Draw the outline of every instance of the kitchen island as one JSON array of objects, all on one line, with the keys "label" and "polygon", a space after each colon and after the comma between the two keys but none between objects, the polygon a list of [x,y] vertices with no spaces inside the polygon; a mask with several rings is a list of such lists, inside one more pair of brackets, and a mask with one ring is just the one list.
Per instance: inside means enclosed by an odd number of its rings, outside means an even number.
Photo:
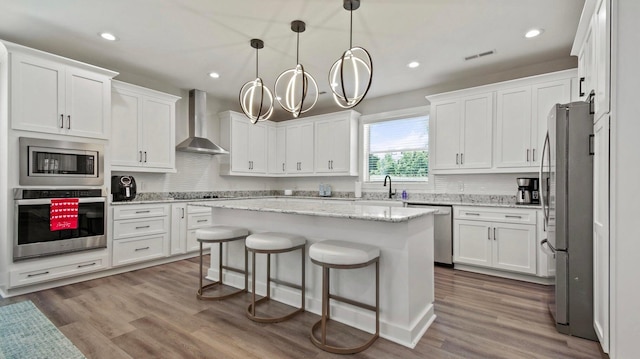
[{"label": "kitchen island", "polygon": [[[307,240],[307,249],[312,243],[324,240],[343,240],[374,245],[380,247],[380,336],[408,347],[414,347],[434,319],[433,224],[433,211],[429,209],[363,205],[339,201],[310,200],[271,198],[261,199],[221,200],[193,203],[189,205],[212,207],[214,224],[243,226],[253,233],[272,231],[303,235]],[[332,271],[331,286],[332,293],[373,304],[375,296],[375,268],[371,266],[366,268]],[[342,303],[331,302],[332,318],[366,331],[373,332],[375,322],[373,313]],[[272,258],[272,275],[282,280],[300,283],[300,266],[298,253],[283,253]],[[307,258],[306,288],[307,310],[320,315],[321,308],[321,268],[315,265]],[[299,305],[300,297],[298,292],[282,286],[272,285],[272,295],[274,299],[293,306]],[[224,255],[231,266],[241,267],[243,262],[243,247],[238,243],[231,242],[226,248]],[[225,281],[237,287],[243,287],[244,281],[237,273],[224,272]],[[263,272],[259,272],[255,291],[262,296],[266,289]],[[212,262],[208,274],[210,278],[217,278],[218,258],[212,256]],[[266,265],[264,256],[257,256],[259,269]]]}]

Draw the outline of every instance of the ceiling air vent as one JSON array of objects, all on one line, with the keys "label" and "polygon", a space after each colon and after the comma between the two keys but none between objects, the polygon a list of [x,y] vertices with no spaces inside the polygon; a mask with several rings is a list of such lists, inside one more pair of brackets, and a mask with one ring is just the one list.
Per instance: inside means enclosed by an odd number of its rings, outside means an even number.
[{"label": "ceiling air vent", "polygon": [[487,51],[480,53],[476,54],[465,57],[465,61],[469,61],[470,60],[479,58],[491,55],[496,53],[496,50],[489,50],[491,51]]}]

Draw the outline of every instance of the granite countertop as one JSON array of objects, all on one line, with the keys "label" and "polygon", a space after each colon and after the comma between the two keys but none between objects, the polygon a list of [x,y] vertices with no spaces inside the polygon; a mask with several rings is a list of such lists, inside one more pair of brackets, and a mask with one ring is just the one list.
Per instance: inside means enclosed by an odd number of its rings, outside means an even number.
[{"label": "granite countertop", "polygon": [[289,214],[297,214],[328,217],[350,219],[391,222],[405,222],[434,212],[434,210],[428,209],[381,206],[361,205],[355,204],[351,201],[288,201],[281,198],[254,198],[252,199],[243,199],[199,202],[193,205],[219,208],[236,209],[254,211],[271,212]]}]

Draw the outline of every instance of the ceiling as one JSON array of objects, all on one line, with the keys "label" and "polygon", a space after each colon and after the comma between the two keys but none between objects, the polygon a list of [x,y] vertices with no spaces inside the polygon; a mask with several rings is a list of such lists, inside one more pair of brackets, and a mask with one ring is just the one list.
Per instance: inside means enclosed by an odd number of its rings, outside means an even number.
[{"label": "ceiling", "polygon": [[[242,84],[255,78],[255,50],[249,46],[250,38],[261,38],[266,45],[259,53],[259,73],[271,89],[277,76],[296,64],[296,34],[289,28],[292,20],[306,21],[306,31],[300,35],[300,62],[316,79],[321,90],[329,93],[321,96],[319,104],[331,102],[328,77],[329,68],[349,45],[349,12],[343,9],[342,0],[95,0],[0,0],[0,38],[127,74],[131,74],[183,89],[197,88],[223,100],[236,101]],[[353,44],[367,49],[373,58],[374,78],[367,99],[413,90],[568,57],[579,19],[585,0],[362,0],[360,8],[353,13]],[[535,27],[545,29],[541,36],[531,39],[524,38],[525,31]],[[464,57],[494,49],[496,54],[468,61]],[[104,31],[113,32],[119,39],[108,43],[97,35]],[[405,65],[418,60],[422,65],[412,70]],[[220,73],[220,79],[212,79],[207,74],[213,71]]]}]

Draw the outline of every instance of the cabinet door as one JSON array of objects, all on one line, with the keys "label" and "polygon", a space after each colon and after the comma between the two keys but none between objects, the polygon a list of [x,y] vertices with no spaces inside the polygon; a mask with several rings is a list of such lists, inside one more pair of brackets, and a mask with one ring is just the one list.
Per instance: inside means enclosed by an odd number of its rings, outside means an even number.
[{"label": "cabinet door", "polygon": [[171,215],[171,228],[170,251],[170,255],[186,253],[187,225],[186,204],[182,203],[180,204],[172,204],[171,207],[172,210]]},{"label": "cabinet door", "polygon": [[[331,149],[332,153],[331,159],[331,171],[335,173],[349,173],[351,166],[351,158],[350,154],[352,153],[351,132],[351,128],[349,119],[339,119],[341,120],[336,120],[331,123],[331,135],[333,145]],[[315,152],[319,151],[316,147]]]},{"label": "cabinet door", "polygon": [[306,123],[301,125],[301,133],[300,131],[302,142],[301,140],[300,155],[300,173],[313,173],[314,169],[314,123]]},{"label": "cabinet door", "polygon": [[595,110],[594,121],[596,121],[605,114],[609,112],[610,65],[610,41],[609,0],[600,0],[596,8],[594,16],[595,66]]},{"label": "cabinet door", "polygon": [[297,174],[299,171],[299,169],[301,158],[300,150],[302,146],[301,126],[286,126],[286,168],[288,174]]},{"label": "cabinet door", "polygon": [[12,127],[16,129],[52,133],[59,133],[64,130],[66,123],[64,116],[65,67],[54,62],[16,53],[11,53],[11,101]]},{"label": "cabinet door", "polygon": [[[338,136],[340,135],[336,132],[335,121],[318,121],[315,125],[315,171],[319,173],[327,173],[332,172],[331,167],[331,161],[334,156],[334,140],[333,135]],[[348,131],[348,126],[346,130]]]},{"label": "cabinet door", "polygon": [[530,135],[531,127],[531,88],[529,86],[513,89],[497,91],[497,114],[496,167],[526,167],[530,166],[531,152]]},{"label": "cabinet door", "polygon": [[109,144],[111,156],[111,164],[114,166],[121,166],[136,167],[142,164],[142,159],[139,142],[141,138],[139,124],[139,120],[142,116],[142,97],[137,94],[121,89],[114,88],[112,92],[111,131],[111,138]]},{"label": "cabinet door", "polygon": [[286,173],[286,128],[282,127],[278,127],[276,133],[277,140],[276,145],[276,157],[277,173],[283,174]]},{"label": "cabinet door", "polygon": [[431,108],[431,125],[433,126],[434,134],[433,138],[434,144],[433,153],[433,169],[449,169],[458,168],[459,164],[460,135],[461,129],[461,116],[460,105],[458,101],[445,102],[433,104]]},{"label": "cabinet door", "polygon": [[468,264],[486,267],[491,267],[492,246],[491,233],[490,234],[491,227],[490,223],[479,221],[454,220],[454,262],[459,263]]},{"label": "cabinet door", "polygon": [[267,169],[267,135],[266,126],[262,124],[251,124],[249,132],[248,146],[249,159],[251,162],[251,166],[250,171],[253,173],[266,173]]},{"label": "cabinet door", "polygon": [[593,27],[589,25],[585,38],[578,56],[578,66],[579,80],[580,82],[572,95],[576,95],[577,91],[578,100],[586,100],[592,90],[595,90],[595,83],[593,74],[594,66],[594,50],[593,31]]},{"label": "cabinet door", "polygon": [[278,169],[277,146],[277,128],[273,126],[269,126],[267,129],[267,172],[270,174],[281,174],[283,171]]},{"label": "cabinet door", "polygon": [[530,164],[538,167],[547,130],[547,122],[548,116],[555,104],[562,103],[568,103],[570,100],[571,79],[564,79],[566,80],[553,81],[532,86],[532,111],[531,134],[531,151]]},{"label": "cabinet door", "polygon": [[174,168],[174,162],[175,150],[174,141],[174,105],[171,103],[145,96],[143,101],[142,124],[141,132],[142,136],[143,165],[147,167],[164,168]]},{"label": "cabinet door", "polygon": [[502,223],[494,223],[492,231],[493,245],[493,268],[529,274],[536,274],[536,264],[537,260],[536,251],[536,230],[535,225],[529,225]]},{"label": "cabinet door", "polygon": [[85,137],[106,138],[110,108],[110,87],[111,81],[108,77],[95,74],[84,70],[67,67],[66,74],[66,96],[65,117],[66,121],[65,126],[69,134]]},{"label": "cabinet door", "polygon": [[463,114],[462,119],[462,138],[460,150],[460,166],[467,168],[491,168],[492,146],[492,131],[493,109],[493,94],[486,94],[481,96],[465,98],[462,101]]},{"label": "cabinet door", "polygon": [[231,119],[231,171],[236,172],[250,172],[250,163],[248,149],[249,151],[249,132],[252,125],[249,121]]},{"label": "cabinet door", "polygon": [[594,328],[604,352],[609,352],[609,272],[609,249],[610,245],[609,236],[609,144],[610,137],[609,132],[609,116],[604,116],[594,125],[594,190],[593,196],[594,202],[594,222],[593,233],[594,249]]}]

